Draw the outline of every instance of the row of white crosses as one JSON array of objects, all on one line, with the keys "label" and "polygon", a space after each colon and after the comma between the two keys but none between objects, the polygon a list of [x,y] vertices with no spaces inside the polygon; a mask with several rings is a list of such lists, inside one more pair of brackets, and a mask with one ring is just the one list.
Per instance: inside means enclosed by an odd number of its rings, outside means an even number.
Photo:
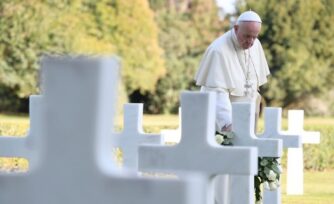
[{"label": "row of white crosses", "polygon": [[[223,147],[217,144],[214,137],[215,133],[214,121],[215,119],[215,95],[212,93],[202,93],[186,92],[181,95],[182,120],[181,129],[181,140],[179,144],[172,146],[150,145],[140,146],[139,151],[139,169],[143,171],[154,171],[161,172],[176,173],[181,177],[186,174],[192,172],[197,172],[207,176],[208,180],[207,188],[209,190],[206,204],[214,204],[214,177],[221,174],[249,175],[254,176],[257,172],[257,149],[254,147]],[[245,204],[254,204],[253,194],[248,194],[243,194],[246,200]],[[243,188],[243,183],[239,188]]]},{"label": "row of white crosses", "polygon": [[[284,148],[297,148],[301,146],[301,140],[300,136],[289,131],[281,131],[281,118],[282,116],[280,108],[265,108],[265,132],[260,135],[260,139],[256,138],[253,133],[254,122],[252,116],[254,111],[250,104],[234,104],[234,111],[236,127],[236,133],[240,130],[247,130],[239,135],[249,135],[249,137],[241,137],[240,142],[233,142],[242,146],[255,146],[262,150],[261,155],[275,157],[279,157],[282,153],[282,146],[279,141],[271,140],[269,138],[282,140]],[[123,151],[124,165],[125,169],[137,170],[138,154],[136,151],[140,144],[160,144],[164,141],[170,143],[178,143],[181,138],[181,131],[182,125],[179,126],[177,130],[162,130],[161,135],[151,135],[143,133],[142,126],[142,104],[126,104],[124,107],[124,122],[125,126],[121,137],[117,137],[115,142],[113,143],[115,147],[120,146]],[[229,180],[231,186],[225,181],[223,188],[219,187],[216,190],[224,192],[220,194],[225,203],[233,203],[246,202],[253,193],[253,176],[239,177],[232,176]],[[264,203],[281,203],[281,192],[279,187],[276,191],[265,191],[264,198]],[[240,189],[242,186],[246,188],[249,196],[246,195],[242,197],[239,196]],[[235,193],[231,190],[230,192],[225,189],[232,189],[235,187]],[[177,171],[174,167],[170,172]],[[205,104],[198,104],[197,106],[201,107]],[[179,118],[180,123],[181,125],[181,113]],[[181,112],[181,108],[179,108],[179,114]],[[301,135],[301,131],[297,132]],[[242,127],[247,127],[246,129]],[[188,169],[187,171],[192,171]],[[223,176],[222,178],[226,180]]]},{"label": "row of white crosses", "polygon": [[[265,125],[265,133],[258,135],[261,138],[272,138],[281,139],[283,142],[283,148],[288,150],[287,161],[287,187],[286,191],[288,195],[303,195],[303,149],[302,144],[316,144],[320,143],[320,133],[313,131],[305,131],[303,127],[304,119],[304,110],[288,110],[288,131],[282,131],[281,128],[282,108],[265,107],[264,111]],[[280,187],[275,191],[264,190],[264,203],[281,203],[281,190]],[[174,143],[179,141],[181,136],[181,127],[175,130],[162,130],[161,133],[165,141]],[[220,177],[225,181],[225,190],[227,187],[227,178]],[[229,192],[224,192],[221,199],[227,199],[225,195]],[[217,187],[219,192],[224,190],[220,187]],[[179,115],[179,119],[181,122],[181,118]]]},{"label": "row of white crosses", "polygon": [[[221,162],[216,158],[208,159],[209,155],[203,155],[206,150],[202,147],[203,135],[209,135],[208,140],[212,140],[213,125],[209,126],[211,133],[206,134],[194,127],[201,127],[200,124],[208,123],[214,124],[211,120],[213,119],[212,115],[206,116],[206,110],[203,108],[197,111],[191,110],[188,114],[189,116],[182,114],[182,118],[187,118],[192,128],[188,128],[192,132],[182,134],[182,142],[175,147],[167,147],[155,146],[153,152],[150,151],[140,155],[141,170],[156,170],[166,172],[182,172],[186,171],[190,172],[195,170],[196,166],[213,167],[213,164],[209,165],[212,160],[221,165],[227,163]],[[254,134],[254,111],[250,104],[240,104],[233,105],[234,114],[235,132],[237,136],[235,142],[242,146],[255,146],[262,150],[261,155],[280,156],[281,152],[281,141],[272,139],[256,138]],[[223,186],[226,188],[216,188],[220,190],[226,190],[223,192],[218,192],[223,198],[225,203],[253,203],[254,187],[253,174],[245,176],[230,176],[231,186]],[[198,105],[193,107],[209,107],[207,101],[203,100],[196,100],[196,94],[191,99],[189,94],[183,97],[181,102],[187,111],[191,105],[182,102],[189,98],[188,103],[194,104],[194,100]],[[209,178],[218,174],[207,170],[199,169],[198,171],[208,175]],[[132,120],[133,129],[137,130],[139,125],[138,121]],[[126,110],[128,106],[125,106],[125,119],[134,114]],[[151,163],[146,164],[147,157],[154,161],[153,168]],[[132,151],[122,152],[128,155],[124,157],[129,158]],[[180,155],[192,156],[189,158],[182,158],[180,162]],[[269,137],[271,132],[267,131],[263,137]],[[238,168],[232,160],[228,161],[234,164],[229,167]],[[212,203],[212,194],[208,198],[208,203]],[[201,162],[203,157],[206,164],[202,166]],[[180,128],[188,126],[183,122]],[[220,154],[221,159],[225,155],[230,155],[232,154]],[[235,190],[225,191],[231,187]],[[240,188],[243,193],[243,196],[240,196]],[[229,173],[227,171],[222,169],[221,172]],[[137,114],[139,121],[141,121],[141,117]],[[235,169],[231,174],[237,174]],[[190,149],[193,153],[187,153]],[[124,136],[123,140],[128,140]],[[213,144],[217,146],[215,140]],[[239,158],[233,156],[236,160]],[[137,146],[141,143],[137,142]],[[192,164],[195,160],[196,164]],[[257,164],[256,160],[253,164]],[[161,162],[164,164],[157,164]],[[167,156],[170,160],[166,159]],[[211,186],[210,182],[208,185]]]},{"label": "row of white crosses", "polygon": [[[44,202],[49,199],[47,203],[71,203],[75,202],[88,203],[95,201],[102,203],[205,203],[213,203],[213,177],[220,174],[231,175],[228,184],[232,189],[222,194],[229,203],[254,203],[253,177],[257,172],[257,156],[280,156],[282,147],[279,140],[263,139],[274,135],[265,133],[262,138],[256,138],[254,134],[253,108],[248,104],[233,104],[235,140],[235,147],[221,147],[214,141],[214,96],[206,93],[183,93],[181,103],[185,113],[182,113],[182,139],[179,145],[168,147],[162,146],[164,137],[154,134],[145,134],[142,129],[142,104],[125,104],[124,127],[122,133],[113,133],[110,128],[113,118],[113,107],[115,96],[118,63],[114,60],[98,59],[90,60],[82,58],[79,59],[44,59],[44,94],[40,96],[31,96],[31,128],[27,138],[0,137],[0,156],[17,156],[29,158],[30,170],[27,175],[0,175],[0,203],[19,203],[23,201],[28,203]],[[177,172],[182,180],[153,180],[137,178],[135,174],[129,174],[137,171],[139,162],[141,170]],[[115,163],[111,158],[112,149],[119,146],[123,153],[123,170],[117,169]],[[20,177],[18,184],[2,185],[1,181],[10,178]],[[13,189],[21,189],[22,197],[15,198]],[[183,176],[190,173],[196,172],[205,177]],[[137,151],[140,144],[158,144],[154,146],[146,146]],[[80,198],[79,193],[90,191]],[[243,196],[240,196],[240,189],[245,189]],[[44,196],[38,196],[35,192],[42,192]],[[61,196],[48,196],[54,192]],[[30,185],[38,188],[26,188]],[[277,121],[272,124],[281,125]],[[277,199],[271,203],[279,203]],[[88,67],[98,67],[93,70]],[[44,187],[50,185],[54,186],[50,188]],[[101,191],[109,195],[102,195]],[[86,158],[84,162],[79,159]]]},{"label": "row of white crosses", "polygon": [[17,204],[21,203],[32,204],[40,203],[57,204],[71,204],[75,203],[88,204],[94,203],[105,204],[154,204],[159,203],[168,204],[172,203],[185,204],[204,204],[207,195],[205,187],[206,181],[201,175],[194,176],[190,175],[179,180],[139,178],[136,174],[125,173],[118,170],[115,163],[112,159],[112,127],[116,95],[119,63],[114,59],[97,58],[89,59],[83,57],[77,58],[48,58],[43,59],[42,63],[43,75],[43,95],[31,97],[30,107],[31,125],[28,136],[24,138],[12,137],[0,137],[0,156],[16,156],[28,158],[30,166],[28,173],[0,174],[0,204]]},{"label": "row of white crosses", "polygon": [[[208,94],[184,93],[182,102],[186,105],[185,112],[189,120],[183,125],[188,139],[183,139],[183,144],[193,144],[193,148],[197,154],[187,154],[192,164],[192,169],[182,164],[184,160],[176,160],[177,164],[186,168],[174,168],[179,172],[187,171],[187,174],[194,172],[205,175],[205,180],[201,176],[186,179],[184,174],[180,180],[157,180],[138,178],[134,175],[121,173],[116,167],[115,162],[111,159],[112,147],[119,145],[125,153],[126,165],[128,169],[136,168],[136,161],[130,161],[126,154],[136,154],[125,146],[136,147],[141,140],[129,138],[135,141],[126,145],[127,135],[140,132],[138,117],[139,109],[135,110],[134,119],[128,122],[122,134],[117,135],[112,133],[111,125],[113,121],[113,104],[115,100],[115,90],[116,78],[115,67],[117,63],[113,60],[61,59],[48,58],[43,60],[43,95],[31,98],[31,110],[38,110],[31,114],[32,125],[28,138],[12,138],[2,137],[0,141],[0,149],[4,150],[1,156],[17,156],[26,157],[31,161],[29,173],[24,174],[0,175],[0,202],[5,204],[9,203],[14,204],[24,202],[29,204],[36,203],[125,203],[212,203],[213,199],[212,190],[207,193],[208,186],[212,186],[212,176],[221,173],[247,174],[254,175],[256,171],[257,149],[240,147],[232,148],[221,147],[215,142],[214,135],[214,95]],[[186,146],[178,148],[180,155],[192,149]],[[236,165],[229,165],[236,157],[243,159]],[[199,159],[204,151],[209,153],[198,162],[194,158]],[[4,147],[9,141],[11,148],[6,150]],[[31,151],[35,152],[34,156],[29,157]],[[122,136],[126,139],[122,142],[119,141]],[[197,109],[202,111],[195,112],[191,109]],[[125,111],[127,115],[134,112]],[[192,138],[194,132],[197,136]],[[12,153],[23,151],[19,154]],[[202,118],[197,116],[207,116]]]}]

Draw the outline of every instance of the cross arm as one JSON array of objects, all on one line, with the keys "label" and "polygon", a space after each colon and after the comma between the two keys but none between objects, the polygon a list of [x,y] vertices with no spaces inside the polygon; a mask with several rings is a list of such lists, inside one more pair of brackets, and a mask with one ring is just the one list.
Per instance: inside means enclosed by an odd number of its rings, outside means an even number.
[{"label": "cross arm", "polygon": [[219,147],[221,146],[206,148],[196,149],[192,149],[192,151],[181,151],[185,148],[178,148],[178,145],[169,147],[165,146],[151,145],[141,145],[139,148],[139,169],[142,170],[166,172],[178,172],[193,171],[210,175],[225,174],[230,174],[253,175],[257,173],[257,149],[248,147]]}]

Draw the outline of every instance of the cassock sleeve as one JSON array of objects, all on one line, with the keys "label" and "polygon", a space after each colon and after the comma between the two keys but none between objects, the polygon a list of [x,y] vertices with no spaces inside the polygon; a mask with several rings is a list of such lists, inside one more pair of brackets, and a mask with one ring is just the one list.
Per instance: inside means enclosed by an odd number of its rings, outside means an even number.
[{"label": "cassock sleeve", "polygon": [[216,131],[221,132],[226,128],[232,125],[232,109],[231,102],[229,97],[229,93],[227,89],[218,88],[214,88],[202,86],[200,91],[209,92],[216,92]]},{"label": "cassock sleeve", "polygon": [[236,87],[236,86],[233,80],[233,75],[231,71],[230,65],[228,62],[226,54],[225,55],[219,51],[212,49],[208,48],[204,55],[203,59],[202,59],[198,70],[195,77],[196,85],[200,86],[213,87],[217,87],[225,89],[232,89]]}]

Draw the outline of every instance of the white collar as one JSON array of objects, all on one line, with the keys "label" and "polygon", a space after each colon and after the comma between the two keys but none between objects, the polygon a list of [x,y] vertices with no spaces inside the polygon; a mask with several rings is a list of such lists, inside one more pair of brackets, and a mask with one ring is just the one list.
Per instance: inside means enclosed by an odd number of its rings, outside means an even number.
[{"label": "white collar", "polygon": [[233,27],[231,33],[232,38],[232,42],[235,46],[236,49],[240,50],[244,50],[240,45],[238,39],[237,41],[237,37],[234,29]]}]

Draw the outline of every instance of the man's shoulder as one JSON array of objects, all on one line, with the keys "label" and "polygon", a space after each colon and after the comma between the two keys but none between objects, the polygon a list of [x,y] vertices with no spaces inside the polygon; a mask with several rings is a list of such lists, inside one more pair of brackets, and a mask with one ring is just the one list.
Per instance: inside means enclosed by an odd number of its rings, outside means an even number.
[{"label": "man's shoulder", "polygon": [[209,47],[210,51],[215,52],[221,52],[229,46],[228,43],[229,41],[228,40],[230,35],[230,31],[229,31],[225,33],[224,34],[217,38],[211,43]]},{"label": "man's shoulder", "polygon": [[253,44],[253,45],[251,49],[256,52],[263,51],[262,45],[260,41],[261,40],[256,39]]},{"label": "man's shoulder", "polygon": [[262,48],[262,45],[259,39],[257,39],[254,41],[254,45],[255,45],[260,48]]}]

